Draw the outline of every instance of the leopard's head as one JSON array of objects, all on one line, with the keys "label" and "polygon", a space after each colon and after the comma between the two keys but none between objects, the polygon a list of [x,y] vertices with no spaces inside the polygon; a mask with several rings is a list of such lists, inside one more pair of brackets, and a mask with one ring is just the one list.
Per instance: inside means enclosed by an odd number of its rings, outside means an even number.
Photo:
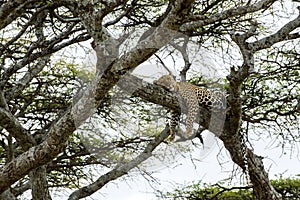
[{"label": "leopard's head", "polygon": [[168,74],[170,75],[165,75],[159,78],[158,80],[154,80],[153,83],[157,85],[161,86],[170,91],[175,91],[176,89],[176,82],[172,74]]}]

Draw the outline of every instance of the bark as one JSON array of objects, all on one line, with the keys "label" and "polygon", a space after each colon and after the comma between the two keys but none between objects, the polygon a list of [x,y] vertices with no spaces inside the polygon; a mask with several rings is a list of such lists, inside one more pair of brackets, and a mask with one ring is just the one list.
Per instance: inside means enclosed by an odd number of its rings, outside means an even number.
[{"label": "bark", "polygon": [[7,188],[7,190],[3,192],[0,196],[0,200],[16,200],[17,199],[12,193],[9,188],[8,190]]},{"label": "bark", "polygon": [[249,167],[249,173],[251,182],[253,185],[253,189],[256,199],[264,200],[267,199],[278,199],[278,200],[282,199],[279,193],[275,191],[274,187],[273,186],[272,187],[268,178],[268,173],[266,172],[262,161],[262,157],[255,155],[252,151],[248,150],[247,153],[247,158]]},{"label": "bark", "polygon": [[45,166],[41,166],[31,171],[29,174],[31,186],[31,190],[32,198],[34,200],[51,200],[51,197],[48,189],[47,174],[46,168]]}]

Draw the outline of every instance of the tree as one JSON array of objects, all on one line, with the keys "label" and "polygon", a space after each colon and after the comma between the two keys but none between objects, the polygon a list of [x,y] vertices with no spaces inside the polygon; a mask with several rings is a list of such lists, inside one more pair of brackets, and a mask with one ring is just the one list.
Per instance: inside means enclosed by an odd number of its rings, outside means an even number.
[{"label": "tree", "polygon": [[[231,200],[236,199],[236,200],[243,199],[254,199],[251,189],[251,187],[230,187],[222,186],[222,184],[208,185],[199,183],[195,183],[197,184],[190,185],[184,188],[178,188],[173,192],[165,194],[168,197],[174,199],[193,199],[197,200],[212,199],[218,199],[222,200],[229,199]],[[282,199],[286,199],[290,200],[295,199],[295,200],[299,199],[299,179],[293,178],[288,178],[286,179],[280,178],[277,180],[271,180],[272,185],[275,189],[281,195]]]},{"label": "tree", "polygon": [[[181,110],[179,102],[173,93],[132,75],[131,72],[144,62],[155,59],[154,54],[166,54],[176,60],[183,59],[183,65],[176,68],[180,73],[182,80],[199,78],[200,73],[192,70],[197,60],[191,61],[192,48],[200,47],[216,53],[228,69],[224,87],[227,89],[229,106],[224,117],[215,116],[205,107],[201,108],[199,118],[200,131],[209,130],[222,140],[232,159],[243,171],[248,171],[254,194],[257,199],[280,199],[280,195],[271,185],[261,157],[245,146],[245,137],[253,130],[271,134],[280,139],[283,145],[296,145],[300,136],[295,132],[299,115],[299,34],[300,18],[295,7],[296,3],[281,1],[266,0],[242,2],[238,1],[185,1],[181,0],[163,1],[131,0],[107,1],[67,0],[55,1],[25,0],[13,0],[0,2],[1,55],[0,103],[1,153],[0,191],[2,199],[14,199],[30,189],[33,199],[52,199],[48,187],[77,187],[68,199],[78,199],[86,197],[101,189],[107,183],[124,175],[150,157],[153,151],[165,143],[169,130],[167,125],[159,131],[142,125],[153,123],[153,118],[161,109],[157,105],[177,111]],[[109,135],[109,141],[104,133],[114,128],[114,123],[121,124],[112,113],[121,110],[116,107],[125,101],[127,106],[122,107],[134,116],[140,115],[143,123],[137,125],[144,127],[129,135],[117,131],[117,136]],[[76,44],[85,44],[88,40],[97,55],[96,72],[92,73],[72,61],[78,59],[74,49]],[[90,177],[83,170],[90,165],[98,165],[111,168],[110,171],[85,185],[79,181]],[[95,130],[90,132],[89,144],[96,143],[102,145],[88,149],[80,137],[80,133],[85,134],[90,127],[84,127],[84,122],[95,119],[100,126],[98,139]],[[290,6],[292,12],[285,14],[288,20],[277,26],[273,23],[265,23],[270,18],[279,19],[278,8],[283,9]],[[132,110],[130,106],[137,108],[137,113]],[[127,92],[116,92],[122,89]]]}]

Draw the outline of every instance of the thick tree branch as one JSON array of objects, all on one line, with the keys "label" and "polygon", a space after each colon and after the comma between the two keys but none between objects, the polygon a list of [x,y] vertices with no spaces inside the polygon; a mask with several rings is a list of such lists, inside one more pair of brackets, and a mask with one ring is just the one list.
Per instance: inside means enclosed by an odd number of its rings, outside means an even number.
[{"label": "thick tree branch", "polygon": [[15,138],[18,143],[18,144],[22,146],[23,150],[27,150],[32,146],[36,143],[35,142],[33,138],[28,132],[12,114],[9,110],[8,106],[4,97],[4,95],[2,91],[0,91],[0,126],[5,129]]},{"label": "thick tree branch", "polygon": [[31,171],[29,174],[31,185],[31,187],[32,199],[37,200],[51,200],[51,197],[48,189],[48,185],[46,168],[45,166],[41,166]]},{"label": "thick tree branch", "polygon": [[0,195],[0,200],[16,200],[17,199],[14,194],[9,190],[11,189],[8,189],[1,194]]},{"label": "thick tree branch", "polygon": [[18,0],[13,0],[9,1],[0,7],[0,30],[4,28],[18,17],[22,14],[25,9],[26,4],[35,2],[36,1]]},{"label": "thick tree branch", "polygon": [[102,22],[104,17],[110,13],[117,7],[129,1],[127,0],[122,0],[104,3],[104,7],[102,4],[102,10],[101,8],[98,12],[93,8],[96,6],[93,1],[89,1],[81,0],[78,4],[73,11],[74,12],[76,16],[80,16],[82,22],[88,31],[89,35],[96,41],[96,46],[97,45],[101,43],[97,43],[99,40],[99,42],[105,40],[105,39],[102,33]]}]

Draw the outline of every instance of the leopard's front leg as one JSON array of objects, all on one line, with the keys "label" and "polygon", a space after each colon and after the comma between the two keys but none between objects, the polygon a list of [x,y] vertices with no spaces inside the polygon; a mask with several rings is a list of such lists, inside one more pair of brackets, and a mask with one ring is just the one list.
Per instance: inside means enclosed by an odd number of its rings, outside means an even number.
[{"label": "leopard's front leg", "polygon": [[187,107],[187,111],[186,126],[186,138],[190,138],[194,135],[193,128],[193,124],[199,111],[199,106],[196,94],[192,91],[187,90],[187,91],[182,92],[181,95],[185,102]]}]

